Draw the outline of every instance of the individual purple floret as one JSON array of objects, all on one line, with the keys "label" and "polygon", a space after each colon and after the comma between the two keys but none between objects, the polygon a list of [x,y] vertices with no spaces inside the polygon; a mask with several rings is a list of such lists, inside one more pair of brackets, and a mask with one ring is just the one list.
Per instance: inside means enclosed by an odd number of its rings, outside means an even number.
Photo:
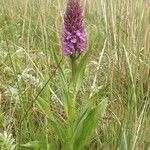
[{"label": "individual purple floret", "polygon": [[79,54],[80,54],[84,51],[86,42],[85,37],[84,29],[83,18],[83,13],[82,8],[80,2],[80,0],[68,0],[67,8],[64,19],[64,26],[63,35],[62,33],[63,40],[62,47],[65,55],[68,56],[69,56],[77,52]]}]

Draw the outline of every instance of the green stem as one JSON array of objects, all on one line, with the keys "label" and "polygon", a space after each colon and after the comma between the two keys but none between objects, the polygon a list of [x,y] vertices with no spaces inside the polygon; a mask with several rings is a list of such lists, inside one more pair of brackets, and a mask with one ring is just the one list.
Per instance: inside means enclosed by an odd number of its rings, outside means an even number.
[{"label": "green stem", "polygon": [[75,55],[72,55],[71,58],[71,63],[72,75],[72,79],[73,81],[76,71],[76,59]]},{"label": "green stem", "polygon": [[70,116],[71,114],[71,120],[74,120],[75,110],[75,87],[74,89],[75,85],[74,86],[75,82],[75,77],[77,65],[76,62],[76,55],[72,55],[71,58],[71,63],[72,77],[71,79],[73,84],[72,85],[71,90],[72,88],[72,94],[74,95],[70,96],[73,98],[71,98],[72,100],[69,107],[70,107],[71,111],[70,114],[71,112]]},{"label": "green stem", "polygon": [[70,58],[71,60],[70,64],[71,66],[71,70],[72,74],[71,79],[72,84],[70,84],[70,89],[72,90],[70,94],[71,98],[70,96],[69,107],[69,115],[67,129],[67,133],[68,131],[67,136],[68,136],[67,139],[68,137],[67,141],[67,145],[66,145],[69,150],[73,150],[72,140],[73,134],[73,125],[75,117],[75,108],[76,110],[75,105],[75,87],[74,89],[75,85],[74,86],[75,82],[75,76],[77,67],[76,60],[76,55],[72,55]]}]

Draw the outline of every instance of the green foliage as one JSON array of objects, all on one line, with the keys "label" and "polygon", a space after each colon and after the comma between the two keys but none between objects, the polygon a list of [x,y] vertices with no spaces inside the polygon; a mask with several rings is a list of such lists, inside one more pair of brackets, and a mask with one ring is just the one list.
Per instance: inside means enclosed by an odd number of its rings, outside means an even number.
[{"label": "green foliage", "polygon": [[95,95],[101,91],[101,95],[103,93],[102,90],[98,90],[98,92],[95,92],[91,98],[90,96],[87,103],[85,106],[81,107],[79,112],[77,112],[76,108],[77,98],[76,96],[78,92],[83,81],[83,78],[86,66],[87,60],[89,53],[88,51],[81,59],[79,63],[75,69],[75,74],[71,80],[71,84],[68,84],[64,73],[63,70],[59,64],[56,54],[54,53],[55,60],[58,67],[58,71],[60,76],[60,87],[61,87],[60,91],[62,96],[61,100],[63,103],[64,109],[67,117],[68,117],[65,124],[64,125],[55,117],[54,116],[52,111],[50,110],[50,106],[48,102],[40,97],[38,98],[36,102],[38,106],[40,109],[48,119],[48,123],[50,127],[51,130],[53,130],[54,134],[58,136],[59,140],[62,142],[62,146],[65,148],[72,149],[80,149],[84,146],[86,142],[91,136],[96,127],[98,121],[105,113],[107,104],[107,100],[103,100],[101,103],[96,106],[95,107],[94,101],[95,103],[97,99],[94,98],[94,94]]},{"label": "green foliage", "polygon": [[16,146],[14,142],[15,142],[14,137],[13,139],[12,134],[8,134],[5,130],[4,133],[0,133],[0,149],[3,150],[14,150]]},{"label": "green foliage", "polygon": [[[73,87],[72,87],[75,97],[76,95],[79,91],[81,85],[83,81],[85,71],[87,62],[88,61],[88,57],[90,53],[90,50],[86,52],[86,53],[81,59],[79,63],[76,68],[71,68],[74,69],[75,69],[73,77],[71,83]],[[75,59],[74,61],[76,61]]]},{"label": "green foliage", "polygon": [[150,27],[149,23],[150,9],[148,0],[140,0],[136,1],[132,0],[111,0],[107,1],[99,0],[87,0],[83,1],[84,10],[87,45],[85,52],[76,60],[72,60],[72,71],[70,58],[61,55],[62,51],[60,45],[61,41],[60,34],[62,30],[63,16],[67,1],[57,0],[50,0],[44,1],[30,0],[0,0],[0,149],[44,149],[51,150],[60,149],[71,150],[79,149],[92,150],[107,149],[111,150],[118,149],[144,150],[149,149],[149,127],[150,123],[149,108],[150,98],[149,61],[150,55],[149,51],[150,47],[150,34],[149,36]]},{"label": "green foliage", "polygon": [[86,105],[86,108],[83,108],[83,111],[81,111],[77,118],[76,123],[75,121],[74,132],[74,140],[73,138],[74,143],[73,146],[74,144],[74,149],[81,149],[84,145],[88,139],[90,137],[91,137],[92,132],[96,129],[96,126],[98,121],[105,113],[106,111],[107,101],[106,99],[104,100],[99,104],[93,108],[92,109],[92,105],[91,105],[87,107]]},{"label": "green foliage", "polygon": [[65,133],[66,135],[66,130],[62,123],[58,120],[56,119],[58,118],[55,118],[50,110],[49,103],[44,100],[41,98],[39,98],[36,103],[37,103],[37,104],[42,111],[48,119],[49,124],[55,135],[57,135],[62,142],[65,142],[66,141],[66,137]]}]

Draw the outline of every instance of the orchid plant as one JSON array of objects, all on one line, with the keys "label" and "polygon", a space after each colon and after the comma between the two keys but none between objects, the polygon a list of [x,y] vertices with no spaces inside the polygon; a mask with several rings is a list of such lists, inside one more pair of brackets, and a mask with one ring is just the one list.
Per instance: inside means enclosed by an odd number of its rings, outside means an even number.
[{"label": "orchid plant", "polygon": [[[84,27],[84,21],[83,12],[80,0],[68,0],[66,12],[64,18],[64,26],[62,34],[62,46],[63,52],[65,56],[70,57],[71,65],[72,75],[70,79],[70,83],[68,83],[64,72],[60,64],[59,65],[59,60],[56,54],[54,53],[55,60],[57,64],[60,78],[60,85],[61,85],[60,89],[62,97],[60,99],[63,106],[64,112],[66,117],[64,122],[59,119],[50,108],[49,102],[44,99],[39,97],[36,102],[42,112],[47,116],[48,124],[50,128],[50,132],[51,130],[60,142],[62,149],[66,150],[78,150],[84,148],[85,144],[92,136],[95,131],[97,123],[100,119],[105,113],[106,108],[107,104],[107,100],[105,99],[102,100],[102,96],[101,95],[104,89],[97,89],[96,91],[92,91],[89,95],[87,101],[86,99],[86,104],[78,106],[78,98],[77,96],[81,89],[81,85],[82,85],[88,57],[91,51],[87,50],[84,56],[81,55],[84,51],[86,47],[86,39]],[[97,104],[97,98],[101,100]]]}]

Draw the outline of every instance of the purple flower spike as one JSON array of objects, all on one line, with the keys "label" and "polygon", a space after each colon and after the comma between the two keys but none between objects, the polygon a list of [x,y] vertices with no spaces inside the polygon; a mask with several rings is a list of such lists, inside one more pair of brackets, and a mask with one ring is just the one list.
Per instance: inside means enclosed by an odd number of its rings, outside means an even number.
[{"label": "purple flower spike", "polygon": [[83,13],[82,8],[80,4],[80,0],[68,0],[67,8],[64,19],[64,30],[62,36],[63,39],[62,46],[64,53],[64,55],[69,56],[77,52],[79,54],[80,54],[84,51],[86,43],[85,35],[84,30],[83,17]]}]

